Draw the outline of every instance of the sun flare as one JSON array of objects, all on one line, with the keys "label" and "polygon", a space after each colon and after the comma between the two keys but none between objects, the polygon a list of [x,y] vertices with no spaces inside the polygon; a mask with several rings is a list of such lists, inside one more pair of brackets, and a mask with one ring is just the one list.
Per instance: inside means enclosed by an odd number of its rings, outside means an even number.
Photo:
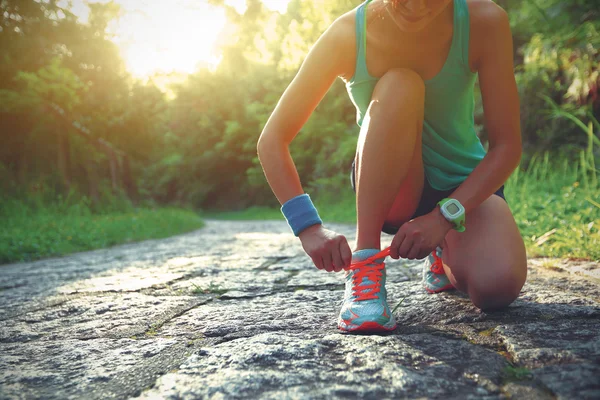
[{"label": "sun flare", "polygon": [[[161,74],[176,73],[192,73],[202,66],[215,67],[219,61],[218,52],[214,45],[227,23],[224,10],[208,4],[206,0],[180,0],[170,1],[148,0],[114,0],[122,9],[121,17],[109,26],[109,31],[113,36],[113,40],[119,47],[123,58],[130,73],[137,78],[145,78],[157,73]],[[72,1],[72,10],[81,20],[86,21],[89,11],[85,0]],[[262,0],[269,9],[285,12],[289,0]],[[226,3],[234,7],[239,12],[245,12],[245,0],[227,0]]]}]

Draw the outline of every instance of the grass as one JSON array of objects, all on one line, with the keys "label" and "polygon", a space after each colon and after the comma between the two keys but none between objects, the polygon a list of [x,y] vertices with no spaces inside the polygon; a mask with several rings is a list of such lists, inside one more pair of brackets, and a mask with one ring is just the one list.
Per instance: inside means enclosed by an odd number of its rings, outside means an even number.
[{"label": "grass", "polygon": [[398,308],[402,305],[404,301],[408,296],[408,294],[404,296],[401,300],[394,308],[392,311],[392,314],[394,314]]},{"label": "grass", "polygon": [[131,206],[120,207],[122,210],[112,209],[93,212],[89,204],[85,199],[73,202],[60,200],[49,205],[38,202],[22,201],[4,198],[0,200],[0,218],[2,225],[0,232],[0,263],[28,261],[50,256],[59,256],[74,252],[96,249],[129,242],[166,237],[200,228],[203,224],[201,219],[195,212],[173,208],[135,208]]},{"label": "grass", "polygon": [[552,271],[559,272],[563,272],[563,269],[558,266],[556,262],[556,261],[551,259],[551,260],[546,261],[542,262],[541,267]]},{"label": "grass", "polygon": [[479,332],[478,332],[480,336],[490,337],[492,335],[496,328],[496,326],[493,327]]},{"label": "grass", "polygon": [[575,164],[564,161],[560,163],[550,163],[548,153],[542,158],[533,160],[527,171],[517,170],[508,181],[506,187],[507,198],[527,247],[529,256],[573,257],[600,260],[600,203],[600,186]]},{"label": "grass", "polygon": [[510,366],[506,366],[502,372],[503,382],[506,383],[510,382],[528,380],[532,379],[532,374],[530,370],[526,368],[520,367]]},{"label": "grass", "polygon": [[[550,154],[533,157],[527,169],[518,169],[510,178],[506,184],[505,193],[509,204],[524,240],[530,257],[543,256],[600,260],[600,186],[596,177],[594,164],[584,159],[574,163],[567,160],[551,162]],[[355,195],[349,190],[340,196],[322,195],[314,195],[315,202],[323,221],[330,222],[356,223]],[[242,220],[247,219],[284,219],[279,209],[254,207],[240,212],[209,214],[211,217]],[[594,169],[590,170],[590,163]]]},{"label": "grass", "polygon": [[197,285],[192,282],[193,287],[195,288],[190,292],[193,294],[214,294],[221,295],[229,291],[228,289],[225,289],[218,285],[211,282],[210,283],[207,287],[203,288]]},{"label": "grass", "polygon": [[[329,222],[348,223],[356,223],[355,208],[355,199],[353,194],[349,192],[344,196],[340,198],[334,199],[328,196],[323,199],[315,200],[316,206],[319,210],[319,214]],[[278,208],[261,207],[257,206],[238,211],[225,211],[213,212],[209,211],[201,213],[203,217],[207,218],[223,220],[284,220],[282,213]]]}]

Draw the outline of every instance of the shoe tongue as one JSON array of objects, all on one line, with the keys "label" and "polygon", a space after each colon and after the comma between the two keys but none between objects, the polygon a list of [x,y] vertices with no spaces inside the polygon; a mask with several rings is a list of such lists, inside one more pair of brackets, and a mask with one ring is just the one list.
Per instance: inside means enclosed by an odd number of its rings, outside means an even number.
[{"label": "shoe tongue", "polygon": [[[380,249],[362,249],[364,250],[359,250],[353,253],[352,258],[352,263],[356,262],[363,261],[368,258],[371,257],[380,252]],[[363,276],[362,281],[359,285],[359,287],[365,285],[371,285],[376,283]],[[376,263],[367,264],[367,266],[361,267],[358,269],[362,271],[369,266],[373,266],[379,263],[383,262],[384,258],[376,259]],[[347,276],[350,277],[354,274],[352,273]]]},{"label": "shoe tongue", "polygon": [[377,254],[381,250],[377,249],[362,249],[364,250],[359,250],[353,253],[352,256],[352,262],[355,262],[362,261]]}]

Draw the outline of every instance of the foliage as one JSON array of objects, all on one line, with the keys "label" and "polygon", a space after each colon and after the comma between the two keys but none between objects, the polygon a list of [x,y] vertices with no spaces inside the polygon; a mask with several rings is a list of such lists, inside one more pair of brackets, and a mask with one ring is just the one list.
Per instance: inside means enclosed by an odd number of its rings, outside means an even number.
[{"label": "foliage", "polygon": [[[54,104],[66,111],[69,122],[77,122],[89,129],[93,137],[102,139],[129,155],[134,176],[140,176],[150,161],[165,123],[163,112],[167,106],[164,94],[153,85],[133,82],[126,72],[117,47],[105,31],[108,22],[120,13],[115,3],[92,3],[89,23],[83,24],[66,8],[53,1],[5,0],[0,3],[0,45],[4,51],[0,62],[0,129],[3,145],[0,149],[0,160],[8,181],[3,183],[4,190],[17,190],[43,177],[52,181],[52,186],[62,186],[66,192],[72,183],[93,197],[110,175],[107,158],[80,138],[72,136],[65,142],[63,133],[72,131],[64,121],[48,112],[47,105]],[[59,168],[64,161],[64,169]]]},{"label": "foliage", "polygon": [[595,113],[597,116],[600,109],[600,70],[598,66],[600,61],[600,32],[590,23],[585,23],[566,38],[555,34],[545,38],[542,34],[535,34],[530,42],[523,47],[524,62],[518,69],[517,80],[520,89],[523,136],[527,145],[537,149],[551,149],[566,145],[568,149],[575,149],[586,144],[585,136],[577,134],[576,128],[564,119],[555,119],[551,121],[544,117],[548,108],[540,93],[553,100],[578,116]]},{"label": "foliage", "polygon": [[[271,12],[258,0],[247,0],[247,12],[239,14],[223,0],[209,1],[225,9],[235,32],[221,44],[221,63],[213,70],[202,68],[169,88],[170,99],[152,81],[135,81],[126,71],[117,47],[107,32],[108,23],[122,13],[114,2],[90,3],[90,21],[82,24],[64,3],[51,0],[1,0],[0,5],[0,133],[0,191],[24,201],[38,191],[67,195],[73,190],[92,199],[90,209],[102,208],[111,179],[110,160],[105,154],[74,134],[72,126],[47,111],[46,105],[52,102],[67,112],[66,119],[86,127],[93,138],[104,141],[128,156],[139,196],[131,201],[152,201],[162,205],[184,205],[213,210],[237,210],[252,206],[274,208],[278,205],[265,180],[256,155],[256,141],[276,103],[297,70],[308,50],[333,20],[359,4],[353,0],[291,0],[286,14]],[[597,181],[598,127],[593,127],[600,114],[600,16],[595,0],[497,0],[509,13],[514,38],[516,77],[520,93],[523,141],[526,149],[523,171],[532,171],[532,156],[549,151],[577,166],[562,171],[543,192],[555,197],[558,205],[566,207],[565,198],[583,208],[577,234],[584,235],[587,223],[594,222],[588,233],[594,233],[597,211],[585,198],[598,199],[592,185]],[[356,144],[358,130],[355,123],[355,111],[346,94],[343,82],[336,82],[290,147],[304,187],[312,194],[323,213],[337,220],[349,220],[345,210],[353,210],[352,194],[348,187],[348,175]],[[526,213],[511,202],[528,237],[539,237],[559,222],[557,214],[540,216],[537,224],[527,219]],[[528,189],[518,203],[534,208],[546,201]],[[538,249],[542,252],[564,254],[564,247],[549,247],[561,236],[559,230]],[[514,188],[532,187],[542,190],[532,175],[521,173]],[[485,142],[481,102],[478,96],[475,119]],[[569,192],[576,181],[581,185]],[[118,197],[119,189],[109,189]]]},{"label": "foliage", "polygon": [[[159,182],[164,185],[154,187],[155,195],[163,201],[190,202],[195,205],[219,210],[236,209],[259,205],[274,206],[276,202],[267,185],[256,156],[255,145],[259,134],[275,104],[312,44],[335,17],[354,6],[348,2],[322,1],[318,6],[312,1],[295,0],[290,3],[287,14],[272,14],[255,1],[249,3],[249,11],[241,16],[229,7],[230,17],[239,27],[235,40],[223,48],[223,60],[216,71],[200,71],[175,89],[176,97],[170,109],[172,119],[178,122],[172,131],[180,141],[171,152],[182,155],[179,166],[170,170]],[[563,109],[578,116],[597,113],[600,102],[597,95],[598,69],[598,23],[593,17],[595,11],[589,2],[578,2],[574,7],[564,7],[561,2],[548,0],[539,4],[530,2],[507,2],[517,40],[517,60],[521,61],[516,74],[521,94],[524,145],[530,153],[559,149],[577,160],[580,150],[587,146],[587,137],[565,118],[549,118],[550,108],[539,94],[546,94]],[[345,192],[349,168],[355,151],[358,130],[354,122],[354,109],[348,100],[341,82],[336,83],[291,145],[292,156],[305,188],[318,198],[334,197]],[[480,100],[476,108],[476,121],[482,121]],[[197,182],[196,186],[186,186],[181,180]],[[538,6],[549,9],[550,14],[540,13]],[[555,30],[548,21],[562,28]],[[485,130],[480,126],[481,134],[485,139]],[[574,23],[582,24],[573,30]],[[520,15],[528,15],[527,22]]]},{"label": "foliage", "polygon": [[580,117],[589,112],[600,116],[600,68],[600,11],[595,0],[578,0],[566,2],[559,0],[506,0],[499,3],[508,11],[515,43],[516,57],[516,77],[520,92],[522,129],[525,146],[531,153],[542,150],[555,150],[560,148],[562,152],[577,156],[578,148],[586,145],[585,136],[579,135],[574,126],[564,119],[546,119],[545,115],[548,107],[539,94],[549,97],[560,106]]},{"label": "foliage", "polygon": [[43,257],[63,255],[74,252],[106,247],[118,244],[148,239],[161,238],[200,228],[202,224],[201,219],[193,212],[179,209],[167,208],[154,209],[148,208],[134,209],[126,199],[111,198],[105,199],[103,209],[94,211],[91,202],[85,197],[77,199],[76,194],[63,198],[59,197],[58,201],[50,202],[41,196],[31,197],[27,203],[11,198],[1,198],[0,217],[3,223],[3,228],[0,232],[0,263],[34,260]]},{"label": "foliage", "polygon": [[518,170],[507,183],[506,191],[510,205],[522,235],[526,241],[529,256],[582,257],[600,261],[600,206],[593,200],[600,198],[600,188],[580,184],[587,179],[579,165],[573,165],[566,159],[561,163],[550,163],[548,152],[543,158],[535,157],[526,172]]}]

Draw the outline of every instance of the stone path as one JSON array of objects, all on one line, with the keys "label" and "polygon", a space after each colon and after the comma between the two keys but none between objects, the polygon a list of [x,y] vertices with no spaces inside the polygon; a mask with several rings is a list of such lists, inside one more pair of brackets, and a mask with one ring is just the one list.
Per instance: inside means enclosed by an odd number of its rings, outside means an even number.
[{"label": "stone path", "polygon": [[[390,335],[362,336],[343,334],[334,328],[342,292],[342,275],[316,271],[283,222],[209,222],[204,229],[185,235],[30,263],[0,266],[0,399],[104,399],[108,398],[173,399],[242,399],[419,398],[494,399],[500,398],[579,399],[600,398],[600,265],[591,263],[531,259],[528,282],[518,300],[504,312],[481,313],[461,294],[426,295],[418,282],[419,264],[395,261],[388,263],[388,288],[391,307],[404,300],[396,312],[400,327]],[[332,225],[353,240],[353,226]]]}]

